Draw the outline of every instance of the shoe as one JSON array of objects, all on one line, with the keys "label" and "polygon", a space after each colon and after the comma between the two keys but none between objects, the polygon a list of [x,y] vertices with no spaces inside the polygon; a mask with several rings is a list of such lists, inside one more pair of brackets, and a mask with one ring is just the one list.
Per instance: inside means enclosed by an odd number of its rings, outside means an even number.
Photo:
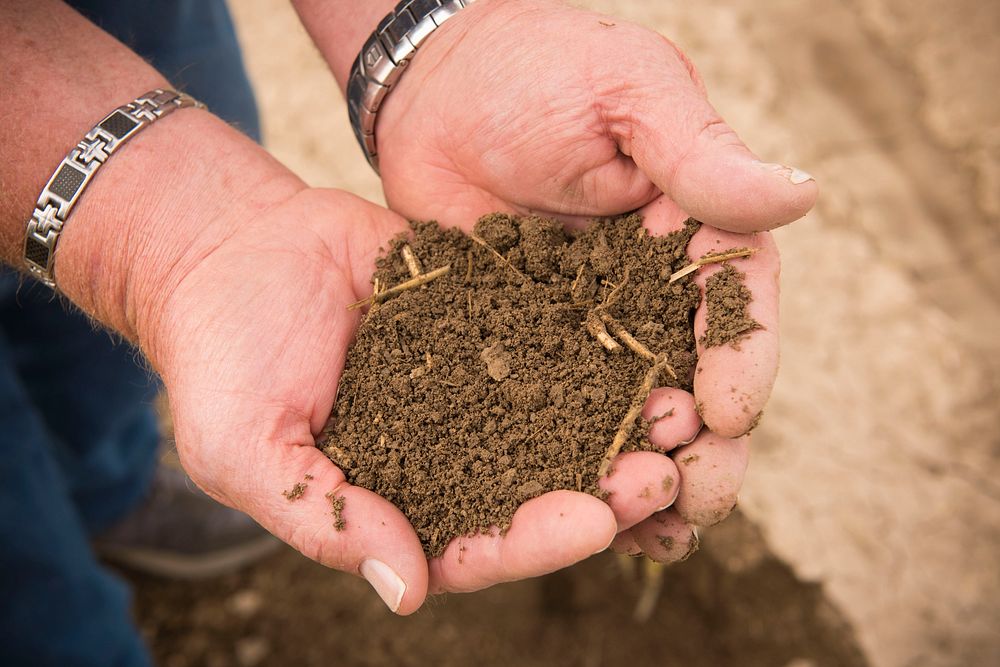
[{"label": "shoe", "polygon": [[282,544],[245,514],[219,504],[197,488],[182,470],[160,465],[157,470],[149,493],[139,507],[94,540],[94,547],[99,556],[110,562],[153,575],[176,579],[198,579],[216,576],[236,570],[257,560],[278,548]]}]

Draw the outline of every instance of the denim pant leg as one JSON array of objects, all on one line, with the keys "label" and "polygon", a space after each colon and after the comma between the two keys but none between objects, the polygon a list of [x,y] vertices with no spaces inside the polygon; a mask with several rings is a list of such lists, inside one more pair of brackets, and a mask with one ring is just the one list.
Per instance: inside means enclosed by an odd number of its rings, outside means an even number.
[{"label": "denim pant leg", "polygon": [[59,438],[50,432],[15,369],[7,337],[0,331],[0,520],[0,590],[4,591],[0,612],[0,665],[137,667],[151,664],[138,634],[129,619],[129,594],[126,586],[97,564],[61,464],[57,462],[51,444]]},{"label": "denim pant leg", "polygon": [[[115,341],[109,334],[94,327],[86,316],[53,298],[49,290],[34,282],[27,282],[15,296],[16,276],[0,273],[0,330],[6,338],[6,357],[2,362],[18,380],[24,398],[28,400],[50,436],[45,446],[48,454],[57,465],[86,532],[95,534],[126,514],[142,497],[154,472],[160,435],[153,403],[160,387],[156,378],[142,366],[135,351],[126,344]],[[0,442],[6,445],[5,431],[0,431]]]}]

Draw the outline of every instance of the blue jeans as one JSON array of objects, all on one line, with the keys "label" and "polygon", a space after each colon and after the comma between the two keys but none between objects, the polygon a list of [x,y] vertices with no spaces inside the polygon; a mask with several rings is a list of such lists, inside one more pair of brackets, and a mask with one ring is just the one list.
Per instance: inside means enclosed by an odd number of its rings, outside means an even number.
[{"label": "blue jeans", "polygon": [[[50,291],[29,279],[18,291],[18,277],[6,269],[0,273],[0,592],[0,665],[145,666],[151,660],[130,618],[130,597],[126,584],[100,566],[90,547],[90,537],[123,516],[142,499],[155,468],[159,435],[152,402],[158,390],[157,380],[145,370],[135,350],[94,329],[85,317],[51,298]],[[210,109],[259,141],[257,111],[224,0],[103,0],[79,0],[68,3],[146,58],[176,85],[206,103]]]}]

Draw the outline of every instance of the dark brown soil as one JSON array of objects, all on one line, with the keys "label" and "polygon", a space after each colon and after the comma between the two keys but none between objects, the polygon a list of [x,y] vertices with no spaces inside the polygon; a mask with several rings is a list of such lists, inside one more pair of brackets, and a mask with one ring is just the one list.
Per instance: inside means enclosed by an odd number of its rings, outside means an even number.
[{"label": "dark brown soil", "polygon": [[644,587],[642,561],[605,554],[549,576],[504,585],[474,594],[444,596],[432,599],[414,617],[393,616],[363,580],[326,569],[288,549],[244,571],[208,581],[188,582],[167,581],[129,573],[136,592],[136,616],[158,665],[165,667],[261,667],[272,665],[367,667],[468,667],[790,667],[863,667],[867,666],[840,611],[827,600],[818,584],[799,581],[790,569],[769,554],[755,527],[737,513],[724,523],[705,532],[700,556],[666,570],[655,608],[645,624],[632,617]]},{"label": "dark brown soil", "polygon": [[337,496],[332,493],[326,493],[326,497],[329,501],[331,506],[331,514],[333,518],[333,523],[335,530],[339,532],[344,530],[347,525],[343,515],[345,506],[345,500],[344,496]]},{"label": "dark brown soil", "polygon": [[[668,285],[669,275],[687,264],[686,245],[699,224],[690,220],[681,231],[662,238],[649,237],[637,215],[598,222],[576,236],[567,235],[560,223],[535,217],[517,219],[496,213],[477,222],[474,238],[427,223],[414,224],[412,239],[397,239],[378,264],[375,285],[394,286],[411,279],[416,268],[404,260],[407,245],[426,273],[449,266],[448,274],[371,307],[349,352],[338,399],[320,444],[353,483],[382,495],[400,507],[413,524],[429,556],[438,556],[453,537],[505,527],[520,504],[551,489],[575,489],[598,495],[598,468],[653,363],[625,346],[622,327],[653,355],[664,354],[677,379],[662,371],[656,383],[689,389],[696,358],[692,321],[701,293],[689,277]],[[618,342],[615,353],[602,346],[587,323],[601,313]],[[626,440],[626,449],[646,446],[642,424]]]},{"label": "dark brown soil", "polygon": [[[597,484],[601,464],[613,442],[626,450],[646,447],[644,422],[634,428],[626,415],[635,415],[645,398],[644,387],[670,385],[688,389],[696,360],[692,321],[701,294],[689,276],[669,285],[670,274],[688,264],[686,247],[699,223],[689,220],[682,230],[662,238],[649,237],[636,215],[596,222],[579,235],[567,234],[560,223],[536,217],[517,218],[497,213],[479,220],[472,237],[428,223],[413,223],[413,238],[397,238],[378,264],[373,280],[377,294],[421,275],[444,275],[371,306],[346,361],[339,398],[319,444],[354,484],[375,491],[401,508],[415,528],[429,556],[438,556],[454,537],[508,527],[513,513],[521,503],[551,490],[572,489],[602,496]],[[759,326],[746,312],[751,296],[740,273],[728,265],[709,279],[706,291],[709,328],[702,342],[709,346],[734,343]]]},{"label": "dark brown soil", "polygon": [[753,331],[761,328],[760,324],[748,315],[748,305],[753,295],[744,285],[745,275],[727,263],[723,268],[711,276],[706,282],[707,329],[700,342],[706,347],[713,347],[728,344],[736,346],[740,340]]},{"label": "dark brown soil", "polygon": [[290,490],[283,491],[282,495],[290,502],[297,500],[303,496],[309,485],[304,482],[296,482]]}]

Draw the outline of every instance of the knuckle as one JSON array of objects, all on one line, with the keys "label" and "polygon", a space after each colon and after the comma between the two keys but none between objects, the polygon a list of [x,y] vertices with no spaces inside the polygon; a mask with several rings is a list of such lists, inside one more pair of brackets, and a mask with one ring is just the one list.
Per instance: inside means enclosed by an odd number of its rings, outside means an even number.
[{"label": "knuckle", "polygon": [[693,62],[689,57],[675,42],[664,36],[660,35],[661,39],[665,42],[669,51],[680,63],[683,67],[691,81],[702,94],[706,94],[707,92],[702,78]]}]

